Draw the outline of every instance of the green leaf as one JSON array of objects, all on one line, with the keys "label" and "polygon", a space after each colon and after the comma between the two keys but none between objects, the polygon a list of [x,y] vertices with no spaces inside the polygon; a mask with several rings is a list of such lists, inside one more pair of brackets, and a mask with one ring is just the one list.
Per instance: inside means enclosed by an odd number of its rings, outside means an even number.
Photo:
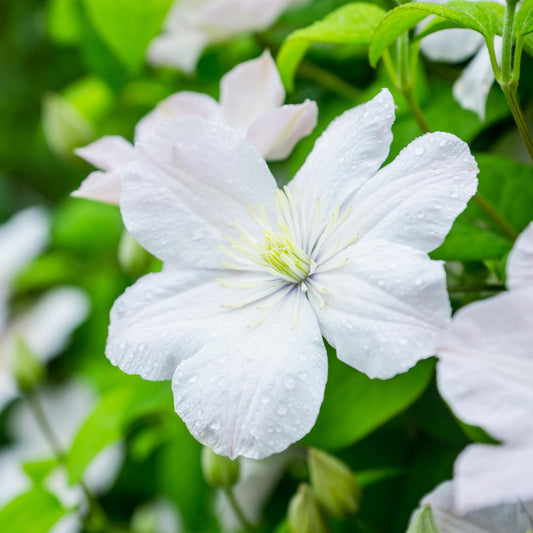
[{"label": "green leaf", "polygon": [[[533,218],[533,167],[513,161],[501,156],[485,154],[477,154],[476,158],[480,169],[478,190],[486,201],[508,224],[518,235]],[[512,248],[513,240],[505,234],[491,216],[477,204],[471,200],[466,210],[458,217],[444,243],[438,249],[431,253],[431,258],[449,260],[483,260],[500,258]]]},{"label": "green leaf", "polygon": [[430,506],[426,505],[416,512],[414,516],[406,533],[440,533],[439,529],[438,529]]},{"label": "green leaf", "polygon": [[409,406],[423,393],[433,375],[434,361],[428,360],[419,362],[416,367],[405,373],[388,380],[371,379],[362,373],[350,368],[332,355],[329,364],[329,373],[325,396],[317,421],[313,429],[303,440],[307,444],[326,450],[335,450],[351,444],[361,439]]},{"label": "green leaf", "polygon": [[36,461],[27,462],[23,464],[23,469],[26,474],[37,484],[42,483],[45,478],[55,469],[58,464],[58,459],[53,458]]},{"label": "green leaf", "polygon": [[504,10],[503,6],[493,2],[471,2],[459,0],[454,0],[443,5],[427,3],[411,3],[402,5],[390,11],[380,23],[377,28],[369,48],[369,55],[370,63],[375,66],[384,51],[401,35],[414,27],[425,18],[430,15],[435,15],[450,22],[449,27],[469,28],[482,34],[486,39],[490,39],[496,34],[501,34]]},{"label": "green leaf", "polygon": [[142,67],[147,46],[160,30],[166,14],[173,0],[83,0],[86,9],[89,17],[96,30],[109,47],[119,61],[131,72],[137,73]]},{"label": "green leaf", "polygon": [[533,32],[533,0],[524,0],[521,6],[516,15],[515,21],[515,25],[514,30],[515,38],[529,34]]},{"label": "green leaf", "polygon": [[386,11],[375,5],[363,2],[348,4],[334,11],[322,20],[316,22],[308,27],[300,29],[290,34],[284,42],[277,57],[277,64],[283,81],[288,90],[292,90],[295,71],[305,54],[313,43],[330,44],[354,44],[367,46],[370,42],[378,23],[384,18]]},{"label": "green leaf", "polygon": [[81,36],[81,31],[77,6],[77,0],[50,0],[46,9],[46,15],[47,31],[50,38],[56,42],[67,45],[76,44],[79,40]]},{"label": "green leaf", "polygon": [[6,505],[0,512],[0,531],[8,533],[42,533],[48,531],[66,512],[56,497],[41,488],[35,488],[19,496]]},{"label": "green leaf", "polygon": [[66,462],[70,483],[80,482],[85,469],[96,456],[107,446],[123,438],[129,426],[134,420],[147,414],[164,410],[172,403],[170,388],[167,384],[144,382],[139,379],[132,377],[130,386],[121,388],[105,395],[97,407],[81,427],[77,434],[66,458]]}]

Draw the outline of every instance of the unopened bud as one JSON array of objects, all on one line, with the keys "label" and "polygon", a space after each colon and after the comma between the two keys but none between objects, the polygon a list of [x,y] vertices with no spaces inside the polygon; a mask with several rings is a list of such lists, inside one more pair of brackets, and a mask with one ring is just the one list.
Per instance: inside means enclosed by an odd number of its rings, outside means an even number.
[{"label": "unopened bud", "polygon": [[308,462],[309,466],[311,483],[314,489],[317,498],[323,508],[334,516],[340,519],[344,518],[349,515],[356,513],[359,507],[361,495],[361,490],[355,478],[354,474],[347,465],[335,457],[317,449],[311,448],[309,452]]},{"label": "unopened bud", "polygon": [[17,337],[15,341],[15,347],[13,357],[13,374],[17,382],[18,386],[22,392],[29,392],[35,388],[42,380],[44,376],[44,367],[21,337]]},{"label": "unopened bud", "polygon": [[201,461],[204,478],[209,485],[214,488],[226,488],[231,487],[236,484],[239,478],[239,464],[238,460],[232,460],[227,457],[218,455],[205,445],[202,451]]},{"label": "unopened bud", "polygon": [[124,231],[119,244],[118,253],[118,261],[124,271],[130,276],[135,279],[145,274],[152,257],[145,249],[141,247],[133,237],[126,231]]},{"label": "unopened bud", "polygon": [[406,533],[440,533],[435,521],[431,507],[428,505],[426,505],[414,513],[410,522],[408,529]]},{"label": "unopened bud", "polygon": [[327,533],[328,527],[317,500],[311,488],[307,484],[303,483],[299,487],[297,492],[292,498],[289,503],[287,520],[289,527],[290,533]]}]

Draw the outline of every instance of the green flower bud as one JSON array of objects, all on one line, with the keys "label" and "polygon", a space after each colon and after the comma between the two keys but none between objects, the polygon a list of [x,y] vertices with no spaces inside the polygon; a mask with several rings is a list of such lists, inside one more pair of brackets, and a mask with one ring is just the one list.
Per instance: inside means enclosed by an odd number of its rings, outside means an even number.
[{"label": "green flower bud", "polygon": [[406,533],[440,533],[435,521],[431,507],[429,505],[425,505],[414,514],[409,525],[408,529]]},{"label": "green flower bud", "polygon": [[204,478],[209,485],[214,488],[227,488],[236,484],[239,478],[239,462],[236,460],[232,460],[227,457],[217,455],[211,448],[204,446],[202,451],[201,462]]},{"label": "green flower bud", "polygon": [[307,484],[301,483],[297,492],[292,498],[289,503],[287,520],[291,533],[327,533],[328,527],[317,500],[311,488]]},{"label": "green flower bud", "polygon": [[354,474],[346,464],[331,455],[319,450],[312,448],[309,451],[308,461],[310,473],[310,479],[318,500],[324,509],[334,516],[340,519],[344,518],[349,515],[356,513],[359,507],[361,495],[361,490],[355,478]]},{"label": "green flower bud", "polygon": [[17,382],[18,386],[22,392],[29,392],[35,388],[42,380],[44,376],[44,368],[42,364],[37,358],[21,337],[17,337],[14,354],[13,367],[13,374]]},{"label": "green flower bud", "polygon": [[118,253],[118,261],[124,271],[130,276],[135,279],[145,274],[150,263],[152,256],[143,248],[136,241],[127,231],[124,231],[119,244]]}]

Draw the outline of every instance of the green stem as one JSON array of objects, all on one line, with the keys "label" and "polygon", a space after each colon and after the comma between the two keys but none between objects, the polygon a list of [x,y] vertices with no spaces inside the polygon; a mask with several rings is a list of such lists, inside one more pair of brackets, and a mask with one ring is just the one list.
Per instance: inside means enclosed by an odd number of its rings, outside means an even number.
[{"label": "green stem", "polygon": [[227,487],[223,489],[223,490],[235,514],[238,518],[241,524],[246,531],[250,533],[254,533],[256,530],[252,523],[248,520],[240,506],[235,496],[231,487]]},{"label": "green stem", "polygon": [[518,99],[516,86],[509,84],[505,85],[502,85],[502,89],[505,95],[514,119],[523,141],[532,160],[533,160],[533,139],[529,130],[529,128]]},{"label": "green stem", "polygon": [[349,100],[356,101],[360,99],[362,92],[361,90],[348,83],[331,72],[320,67],[308,61],[303,61],[298,68],[298,73],[305,78],[316,82],[325,88],[332,91],[340,96]]},{"label": "green stem", "polygon": [[517,238],[518,234],[512,226],[499,214],[485,197],[478,191],[473,198],[474,201],[483,212],[501,229],[503,233],[513,241]]},{"label": "green stem", "polygon": [[[34,391],[26,394],[27,401],[37,423],[50,446],[52,451],[59,463],[66,467],[66,455],[50,423],[36,392]],[[108,519],[95,496],[92,493],[85,483],[81,480],[79,484],[89,504],[89,515],[92,524],[97,524],[96,530],[90,529],[94,531],[108,532],[112,530],[108,523]]]},{"label": "green stem", "polygon": [[413,87],[405,87],[401,89],[401,91],[405,100],[409,107],[410,111],[417,123],[420,129],[424,133],[428,133],[431,131],[426,121],[422,111],[418,104],[414,95],[414,91]]},{"label": "green stem", "polygon": [[513,35],[514,19],[517,2],[517,0],[507,0],[506,4],[502,38],[502,60],[501,65],[502,81],[505,85],[511,80],[512,72],[512,55]]}]

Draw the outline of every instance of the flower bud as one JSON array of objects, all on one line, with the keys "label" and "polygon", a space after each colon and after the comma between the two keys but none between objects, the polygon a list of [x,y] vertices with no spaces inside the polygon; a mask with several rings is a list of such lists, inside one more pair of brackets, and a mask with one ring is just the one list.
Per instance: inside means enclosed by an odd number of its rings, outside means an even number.
[{"label": "flower bud", "polygon": [[135,279],[145,274],[151,260],[151,255],[143,248],[136,241],[127,231],[124,231],[119,244],[118,253],[118,261],[124,271],[130,276]]},{"label": "flower bud", "polygon": [[429,505],[425,505],[414,513],[411,519],[408,529],[406,533],[439,533],[439,530],[436,524],[431,507]]},{"label": "flower bud", "polygon": [[201,461],[204,478],[209,485],[214,488],[227,488],[236,484],[239,478],[239,462],[236,460],[232,460],[227,457],[218,455],[210,448],[204,445],[202,452]]},{"label": "flower bud", "polygon": [[17,337],[13,358],[13,374],[17,382],[18,386],[22,392],[28,392],[34,389],[42,380],[44,376],[44,368],[42,364],[37,358],[21,337]]},{"label": "flower bud", "polygon": [[327,524],[319,506],[318,502],[311,488],[307,484],[301,483],[297,492],[292,498],[289,503],[287,520],[291,533],[326,533],[328,530]]},{"label": "flower bud", "polygon": [[357,512],[360,502],[361,490],[355,478],[354,474],[346,464],[331,455],[319,450],[312,448],[309,451],[308,462],[309,466],[311,483],[314,489],[317,498],[323,508],[334,516],[340,519]]}]

